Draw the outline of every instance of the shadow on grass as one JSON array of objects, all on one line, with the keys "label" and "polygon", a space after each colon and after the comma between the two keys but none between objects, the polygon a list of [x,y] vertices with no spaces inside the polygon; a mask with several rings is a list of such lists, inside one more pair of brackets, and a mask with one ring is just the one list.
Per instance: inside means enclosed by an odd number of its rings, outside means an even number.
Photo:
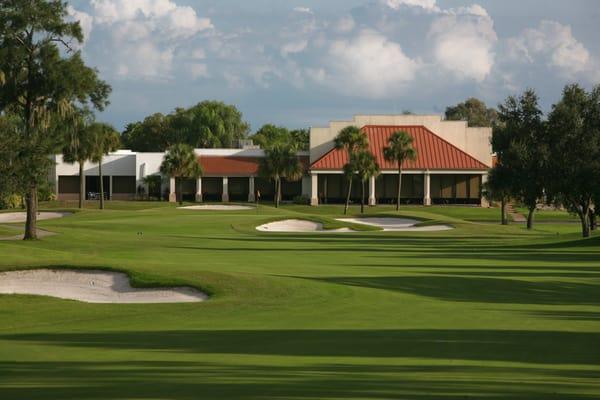
[{"label": "shadow on grass", "polygon": [[[223,363],[184,361],[170,362],[132,361],[128,362],[46,362],[0,363],[0,371],[7,385],[0,384],[0,393],[4,399],[61,399],[65,400],[94,399],[178,399],[182,400],[211,399],[382,399],[398,398],[422,400],[480,398],[492,396],[497,400],[562,398],[577,399],[590,399],[592,395],[575,394],[583,390],[593,391],[593,380],[599,374],[563,369],[549,370],[523,367],[519,372],[509,368],[434,366],[387,366],[344,364],[317,364],[292,366],[254,365],[235,366]],[[536,377],[531,381],[516,378],[515,372]],[[568,376],[574,376],[576,380],[569,384]],[[22,383],[9,385],[14,380]]]},{"label": "shadow on grass", "polygon": [[176,399],[185,400],[208,399],[405,399],[412,400],[439,399],[492,398],[500,400],[517,399],[534,399],[539,400],[551,398],[590,399],[594,394],[584,395],[582,391],[593,393],[593,379],[600,377],[597,372],[566,369],[547,369],[531,367],[514,368],[456,365],[410,365],[395,366],[354,364],[349,362],[289,365],[250,365],[194,361],[149,361],[91,362],[0,362],[0,372],[5,383],[0,385],[0,392],[4,399],[26,399],[30,400],[49,399],[75,400],[86,399]]},{"label": "shadow on grass", "polygon": [[527,314],[531,316],[545,318],[550,319],[586,321],[596,321],[600,322],[600,312],[580,311],[545,311],[538,310],[527,312]]},{"label": "shadow on grass", "polygon": [[585,364],[596,365],[600,362],[600,332],[518,331],[486,330],[311,330],[200,330],[148,332],[124,331],[101,333],[69,333],[13,334],[0,336],[0,340],[20,342],[33,342],[49,345],[110,350],[118,349],[179,352],[191,354],[201,353],[294,356],[343,357],[411,357],[429,359],[474,360],[543,363]]},{"label": "shadow on grass", "polygon": [[352,277],[310,278],[316,280],[345,285],[386,290],[395,291],[451,301],[493,303],[536,304],[557,305],[600,305],[600,284],[547,281],[539,281],[535,282],[511,279],[451,276],[412,276]]}]

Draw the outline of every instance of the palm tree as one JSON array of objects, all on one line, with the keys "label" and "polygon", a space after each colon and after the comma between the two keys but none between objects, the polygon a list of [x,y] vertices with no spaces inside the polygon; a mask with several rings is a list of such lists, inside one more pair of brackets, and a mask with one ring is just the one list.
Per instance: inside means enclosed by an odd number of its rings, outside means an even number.
[{"label": "palm tree", "polygon": [[[336,149],[341,149],[345,150],[347,154],[348,164],[349,164],[353,154],[358,151],[364,150],[368,148],[368,138],[358,127],[352,126],[348,126],[340,131],[338,135],[334,140],[334,145]],[[349,206],[352,184],[353,174],[346,174],[348,181],[348,187],[344,211],[346,215]]]},{"label": "palm tree", "polygon": [[296,154],[295,147],[288,144],[277,144],[265,150],[265,157],[260,160],[259,169],[259,174],[266,178],[274,181],[275,189],[274,204],[278,209],[281,198],[281,179],[284,178],[291,181],[296,181],[302,178],[303,174],[303,168]]},{"label": "palm tree", "polygon": [[397,212],[400,206],[401,200],[402,167],[405,160],[415,161],[417,157],[417,152],[413,145],[413,137],[404,131],[395,131],[390,137],[388,141],[388,146],[384,148],[384,156],[385,160],[397,163],[398,173],[398,188],[396,210]]},{"label": "palm tree", "polygon": [[369,150],[362,150],[359,152],[354,154],[349,164],[349,167],[344,168],[345,171],[353,171],[358,177],[361,183],[361,214],[364,213],[365,193],[365,184],[370,178],[379,175],[379,166],[376,161],[374,156]]},{"label": "palm tree", "polygon": [[65,144],[63,150],[63,160],[69,164],[79,163],[79,209],[83,208],[83,202],[85,198],[85,180],[84,163],[92,157],[93,149],[93,132],[90,128],[90,115],[80,114],[71,120],[65,135]]},{"label": "palm tree", "polygon": [[104,156],[118,149],[120,145],[120,135],[112,126],[104,123],[92,123],[89,127],[92,133],[91,136],[92,150],[90,160],[93,162],[98,163],[98,167],[100,188],[100,209],[104,209],[104,190],[102,168],[102,163]]},{"label": "palm tree", "polygon": [[201,176],[203,172],[193,148],[189,144],[179,143],[170,146],[167,150],[167,152],[160,167],[160,171],[163,175],[171,177],[176,179],[179,178],[178,186],[179,198],[179,203],[183,204],[182,182],[183,178],[197,178]]}]

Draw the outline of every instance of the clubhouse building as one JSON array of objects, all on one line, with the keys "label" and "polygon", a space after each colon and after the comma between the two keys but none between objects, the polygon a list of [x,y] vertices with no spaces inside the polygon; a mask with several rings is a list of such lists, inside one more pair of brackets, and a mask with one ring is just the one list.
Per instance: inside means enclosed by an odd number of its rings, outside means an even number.
[{"label": "clubhouse building", "polygon": [[[344,202],[348,183],[343,177],[343,166],[348,161],[345,152],[335,149],[333,142],[340,130],[347,126],[357,126],[368,136],[370,149],[380,166],[381,174],[368,182],[368,201],[370,205],[393,203],[397,194],[397,165],[384,159],[383,150],[393,132],[400,130],[408,132],[414,139],[413,144],[418,154],[416,161],[403,164],[402,201],[411,204],[486,204],[480,191],[492,165],[491,128],[470,128],[465,121],[445,121],[438,115],[359,115],[348,121],[333,121],[326,127],[310,129],[310,151],[297,153],[305,171],[303,178],[295,182],[284,181],[282,185],[282,200],[303,200],[313,205]],[[264,151],[251,145],[236,149],[195,149],[198,159],[203,169],[203,177],[196,179],[183,179],[181,185],[172,177],[158,177],[164,153],[149,153],[120,150],[105,157],[102,167],[105,196],[112,200],[165,199],[174,202],[178,193],[187,201],[224,202],[254,202],[259,192],[261,201],[272,200],[274,195],[273,183],[258,175],[259,160],[264,156]],[[50,179],[59,200],[76,200],[79,196],[78,165],[63,162],[61,154],[56,156]],[[97,164],[87,162],[84,167],[86,199],[96,199],[100,184]],[[354,183],[351,198],[360,202],[360,185]],[[156,185],[149,184],[151,177],[160,182]]]}]

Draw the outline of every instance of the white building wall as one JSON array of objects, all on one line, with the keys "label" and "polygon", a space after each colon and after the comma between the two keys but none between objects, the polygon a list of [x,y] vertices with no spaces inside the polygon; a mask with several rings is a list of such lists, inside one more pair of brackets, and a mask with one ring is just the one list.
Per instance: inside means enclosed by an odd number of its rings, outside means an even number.
[{"label": "white building wall", "polygon": [[[118,152],[110,154],[104,157],[102,165],[102,171],[104,176],[131,176],[135,175],[136,153],[128,151],[118,151]],[[57,164],[55,170],[57,176],[79,175],[79,164],[77,163],[71,164],[63,162],[62,155],[56,155],[55,160]],[[84,165],[84,173],[89,176],[96,176],[99,174],[98,169],[98,163],[86,162]]]}]

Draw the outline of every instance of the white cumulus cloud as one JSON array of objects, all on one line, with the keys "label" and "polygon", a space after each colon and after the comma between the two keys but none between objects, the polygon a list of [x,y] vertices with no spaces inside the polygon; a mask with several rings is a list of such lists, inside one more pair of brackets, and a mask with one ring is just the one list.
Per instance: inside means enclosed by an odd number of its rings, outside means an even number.
[{"label": "white cumulus cloud", "polygon": [[497,36],[493,27],[493,21],[485,14],[480,13],[476,15],[449,14],[437,18],[432,24],[428,36],[432,44],[434,62],[440,68],[451,72],[460,79],[470,79],[481,82],[489,75],[493,67],[495,59],[494,47],[497,40]]},{"label": "white cumulus cloud", "polygon": [[384,0],[387,6],[395,10],[399,10],[402,6],[415,7],[419,7],[423,9],[428,11],[432,11],[436,12],[441,10],[436,4],[436,0]]},{"label": "white cumulus cloud", "polygon": [[418,62],[406,56],[399,44],[390,40],[380,33],[369,29],[364,29],[351,39],[342,39],[331,42],[329,53],[325,62],[325,68],[314,68],[309,70],[312,77],[323,84],[333,86],[336,90],[355,95],[377,98],[383,98],[397,94],[397,90],[402,90],[405,84],[414,79],[418,66]]},{"label": "white cumulus cloud", "polygon": [[531,64],[540,61],[551,67],[557,69],[564,77],[573,78],[581,73],[598,77],[598,64],[585,46],[574,37],[570,26],[553,21],[544,20],[535,28],[527,28],[517,37],[508,39],[509,56],[516,62],[523,61]]},{"label": "white cumulus cloud", "polygon": [[72,17],[80,20],[83,28],[88,35],[94,30],[103,40],[103,44],[95,43],[97,48],[90,50],[97,56],[108,71],[122,78],[156,79],[161,80],[170,79],[175,59],[183,42],[214,27],[209,19],[200,17],[192,7],[179,5],[171,0],[90,0],[90,10],[86,13],[70,8],[69,12]]}]

